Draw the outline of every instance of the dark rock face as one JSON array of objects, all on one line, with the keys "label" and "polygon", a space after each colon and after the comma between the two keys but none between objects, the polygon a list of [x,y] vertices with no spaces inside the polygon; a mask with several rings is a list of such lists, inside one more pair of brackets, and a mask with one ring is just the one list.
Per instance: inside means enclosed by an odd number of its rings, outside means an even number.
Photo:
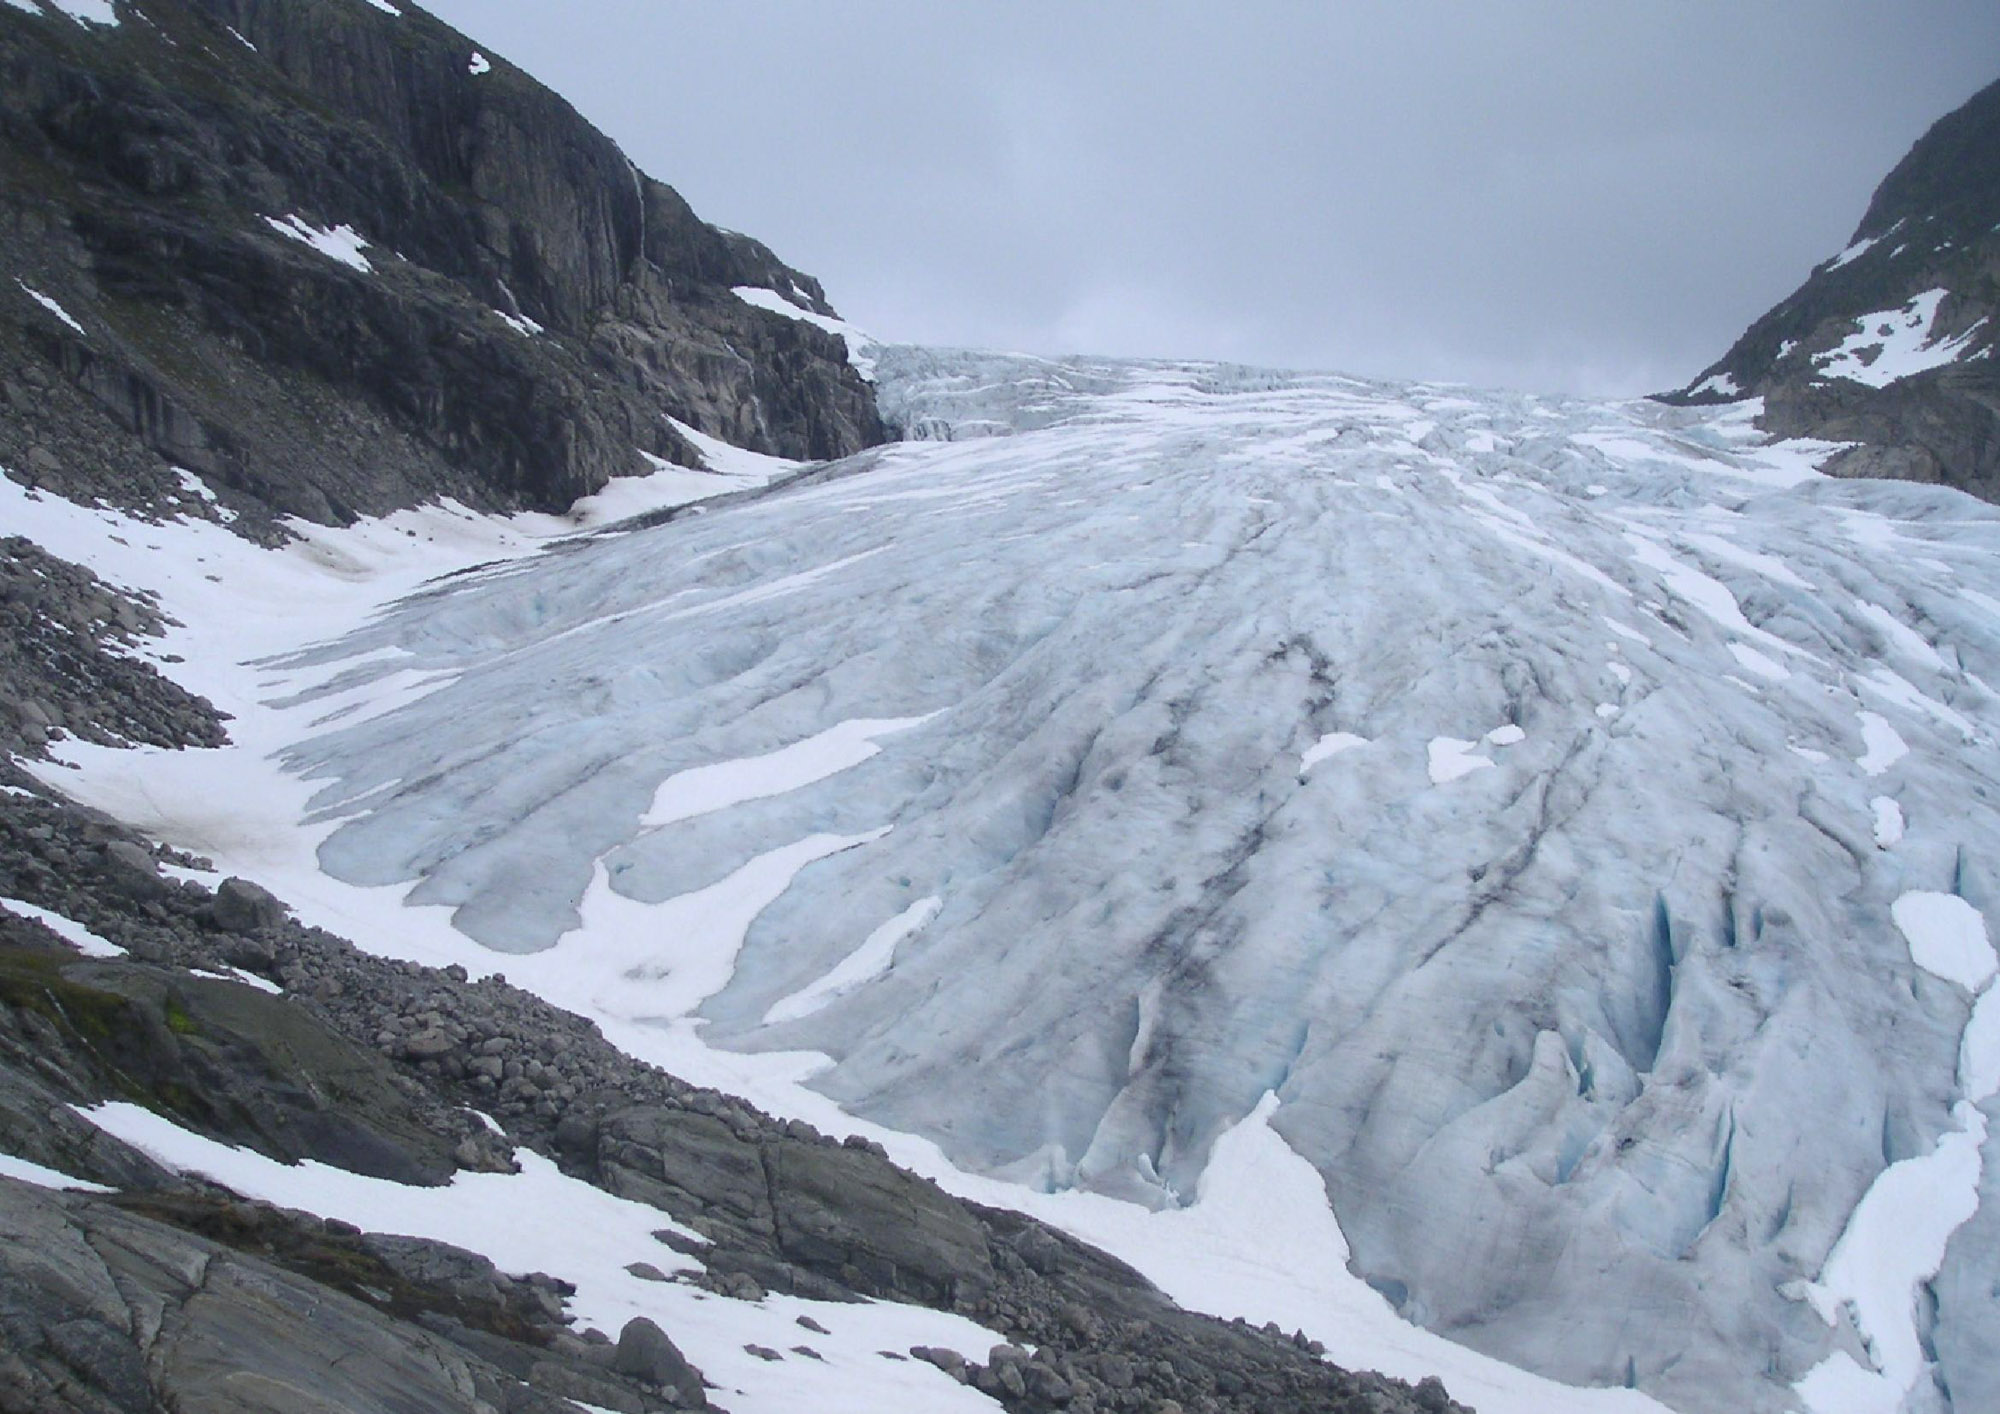
[{"label": "dark rock face", "polygon": [[[1846,251],[1822,263],[1799,289],[1758,320],[1723,357],[1667,401],[1701,403],[1752,395],[1765,397],[1763,428],[1777,435],[1812,437],[1861,444],[1832,457],[1824,469],[1840,475],[1891,477],[1957,486],[1989,500],[2000,500],[2000,274],[2000,83],[1993,84],[1932,127],[1880,184]],[[1933,347],[1959,341],[1953,360],[1881,385],[1830,375],[1828,354],[1850,342],[1864,368],[1886,355],[1871,355],[1863,316],[1913,310],[1913,300],[1942,289],[1924,336]]]},{"label": "dark rock face", "polygon": [[[502,60],[470,73],[471,42],[413,7],[400,17],[342,0],[163,0],[111,30],[0,6],[0,265],[21,279],[0,294],[0,466],[76,498],[185,510],[176,465],[196,472],[256,529],[272,513],[337,523],[446,494],[478,507],[562,510],[612,477],[644,473],[644,453],[699,466],[666,415],[744,447],[799,459],[836,458],[885,438],[871,392],[848,365],[838,337],[743,303],[730,287],[760,285],[817,312],[829,312],[818,285],[751,240],[703,224],[673,190],[646,177],[562,100]],[[365,243],[344,260],[295,237],[344,227]]]}]

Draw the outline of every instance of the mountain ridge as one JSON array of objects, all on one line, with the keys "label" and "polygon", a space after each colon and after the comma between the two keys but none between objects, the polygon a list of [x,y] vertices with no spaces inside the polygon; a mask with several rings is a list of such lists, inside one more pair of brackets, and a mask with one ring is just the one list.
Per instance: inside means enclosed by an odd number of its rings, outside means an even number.
[{"label": "mountain ridge", "polygon": [[704,225],[672,189],[643,175],[563,100],[421,11],[347,0],[165,0],[110,26],[76,20],[57,8],[0,8],[0,139],[11,176],[0,194],[0,259],[14,274],[0,294],[13,308],[0,329],[0,379],[11,408],[0,456],[48,485],[171,508],[183,492],[175,467],[203,477],[234,511],[339,523],[448,495],[478,508],[557,511],[658,459],[700,468],[703,460],[663,413],[736,445],[798,460],[843,455],[887,436],[839,338],[737,299],[732,286],[766,287],[809,313],[830,314],[820,287],[751,239]]},{"label": "mountain ridge", "polygon": [[1798,289],[1757,319],[1723,356],[1667,400],[1694,405],[1756,396],[1765,400],[1760,425],[1778,437],[1808,437],[1846,445],[1823,464],[1832,475],[1889,477],[1957,486],[1990,501],[2000,499],[2000,249],[2000,80],[1933,125],[1879,184],[1845,250],[1819,264]]}]

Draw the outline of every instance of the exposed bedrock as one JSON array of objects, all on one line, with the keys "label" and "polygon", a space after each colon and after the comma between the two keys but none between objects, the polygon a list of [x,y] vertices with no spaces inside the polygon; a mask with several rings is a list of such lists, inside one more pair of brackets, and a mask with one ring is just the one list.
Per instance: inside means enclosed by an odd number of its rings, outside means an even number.
[{"label": "exposed bedrock", "polygon": [[[337,0],[166,0],[111,30],[9,8],[0,17],[0,263],[10,278],[0,295],[1,463],[54,488],[136,505],[162,504],[179,489],[170,465],[194,471],[255,524],[275,513],[334,523],[448,494],[476,506],[562,510],[612,477],[644,474],[648,455],[699,465],[668,416],[745,447],[798,459],[837,457],[883,438],[883,426],[838,337],[741,301],[732,286],[767,287],[815,314],[828,311],[818,286],[750,239],[704,225],[672,189],[645,176],[564,101],[498,57],[471,73],[472,42],[412,7],[400,16]],[[14,282],[56,303],[60,316]]]}]

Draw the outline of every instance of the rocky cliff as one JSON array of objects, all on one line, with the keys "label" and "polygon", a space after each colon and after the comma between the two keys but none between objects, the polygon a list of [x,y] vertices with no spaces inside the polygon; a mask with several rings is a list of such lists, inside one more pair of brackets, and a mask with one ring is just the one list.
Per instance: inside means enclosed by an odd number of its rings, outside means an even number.
[{"label": "rocky cliff", "polygon": [[1931,128],[1882,182],[1847,247],[1815,268],[1801,287],[1754,323],[1726,354],[1668,401],[1702,403],[1756,396],[1765,400],[1761,425],[1775,434],[1853,443],[1823,467],[1836,475],[1890,477],[1958,486],[1990,500],[2000,499],[2000,318],[2000,83],[1995,82]]},{"label": "rocky cliff", "polygon": [[510,64],[412,6],[353,0],[153,0],[145,6],[19,3],[0,7],[0,462],[57,490],[132,505],[186,505],[188,469],[254,525],[277,514],[337,523],[447,494],[476,507],[563,510],[613,477],[643,474],[651,457],[700,466],[669,417],[740,446],[802,460],[840,456],[884,438],[871,394],[835,335],[743,302],[730,289],[756,285],[814,314],[830,313],[819,286],[754,241],[704,224],[672,189],[645,176],[564,101]]}]

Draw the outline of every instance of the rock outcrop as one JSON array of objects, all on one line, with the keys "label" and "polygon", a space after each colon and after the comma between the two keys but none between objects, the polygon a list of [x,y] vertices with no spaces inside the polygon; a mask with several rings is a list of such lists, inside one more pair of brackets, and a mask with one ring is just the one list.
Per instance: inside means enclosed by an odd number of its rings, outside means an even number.
[{"label": "rock outcrop", "polygon": [[653,458],[702,465],[670,418],[744,447],[797,459],[832,458],[884,439],[883,425],[838,336],[743,302],[730,289],[756,285],[818,315],[831,313],[818,285],[753,240],[703,224],[672,189],[645,176],[556,94],[421,11],[345,0],[158,0],[108,26],[80,22],[56,7],[0,6],[0,464],[74,498],[186,512],[203,504],[182,471],[198,476],[250,534],[277,514],[336,524],[447,494],[475,507],[563,510],[613,477],[644,474]]},{"label": "rock outcrop", "polygon": [[1686,404],[1759,396],[1766,400],[1760,425],[1776,435],[1853,443],[1823,465],[1837,475],[1890,477],[1955,486],[2000,501],[2000,271],[2000,83],[1994,83],[1931,128],[1881,183],[1846,249],[1817,266],[1801,287],[1754,323],[1723,357],[1667,400]]}]

